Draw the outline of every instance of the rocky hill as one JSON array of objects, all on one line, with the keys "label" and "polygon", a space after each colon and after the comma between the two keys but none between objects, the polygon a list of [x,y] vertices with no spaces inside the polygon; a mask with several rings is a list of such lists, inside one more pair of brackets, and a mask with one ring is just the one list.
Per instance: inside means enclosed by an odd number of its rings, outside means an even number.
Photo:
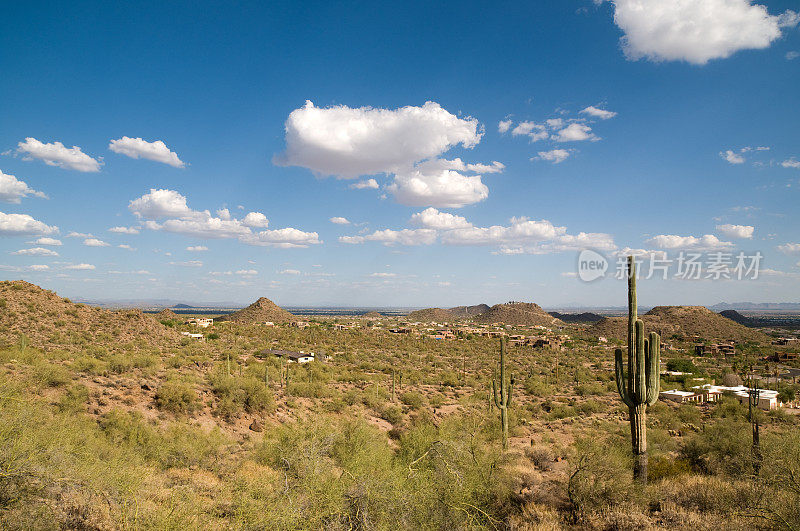
[{"label": "rocky hill", "polygon": [[426,308],[428,309],[417,310],[412,312],[407,315],[407,320],[418,322],[437,322],[441,323],[454,321],[457,320],[453,314],[449,310],[440,308]]},{"label": "rocky hill", "polygon": [[513,302],[492,306],[489,310],[478,316],[474,320],[479,323],[501,323],[520,326],[545,326],[550,327],[564,325],[563,321],[552,316],[546,312],[538,305],[534,303]]},{"label": "rocky hill", "polygon": [[567,323],[595,323],[603,319],[603,316],[595,313],[589,312],[576,313],[576,314],[571,313],[549,312],[550,315]]},{"label": "rocky hill", "polygon": [[166,308],[154,315],[159,321],[164,320],[179,320],[182,318],[170,309]]},{"label": "rocky hill", "polygon": [[[760,332],[746,327],[716,313],[703,306],[658,306],[639,317],[644,321],[646,331],[654,331],[660,333],[663,339],[667,339],[675,335],[687,340],[697,336],[705,340],[728,340],[766,342],[768,337]],[[610,317],[603,319],[591,327],[590,331],[595,335],[623,339],[627,338],[627,317]]]},{"label": "rocky hill", "polygon": [[26,336],[32,346],[64,349],[87,348],[94,346],[113,349],[118,345],[143,341],[149,345],[178,342],[182,338],[178,332],[161,324],[153,315],[145,314],[139,310],[128,310],[112,311],[75,303],[25,281],[2,281],[0,285],[0,343],[7,345],[18,343],[20,335]]},{"label": "rocky hill", "polygon": [[487,304],[477,304],[479,305],[465,306],[459,306],[447,309],[452,314],[454,318],[463,319],[473,317],[485,313],[491,309]]},{"label": "rocky hill", "polygon": [[269,299],[265,297],[261,297],[251,305],[247,307],[232,313],[215,319],[215,321],[231,321],[239,323],[258,323],[265,322],[282,323],[295,321],[296,317],[287,311],[282,309]]}]

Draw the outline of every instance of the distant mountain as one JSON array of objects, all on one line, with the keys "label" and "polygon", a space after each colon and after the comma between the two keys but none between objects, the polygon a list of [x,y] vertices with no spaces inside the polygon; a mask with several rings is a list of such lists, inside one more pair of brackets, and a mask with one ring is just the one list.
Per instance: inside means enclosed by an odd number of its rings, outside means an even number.
[{"label": "distant mountain", "polygon": [[189,309],[194,308],[196,307],[187,304],[181,303],[179,304],[177,304],[172,307],[174,309]]},{"label": "distant mountain", "polygon": [[749,317],[742,314],[735,310],[723,310],[720,315],[742,325],[753,328],[766,328],[768,327],[794,329],[800,329],[800,319],[794,316],[770,315],[754,317]]},{"label": "distant mountain", "polygon": [[[654,331],[661,334],[663,340],[668,340],[671,336],[676,335],[686,339],[696,336],[708,340],[716,339],[721,340],[751,341],[764,342],[768,340],[766,335],[714,312],[703,306],[659,306],[640,316],[644,323],[646,332]],[[593,325],[590,330],[594,335],[623,339],[627,338],[627,317],[607,317]]]},{"label": "distant mountain", "polygon": [[730,303],[722,302],[709,307],[710,308],[716,311],[729,310],[744,310],[748,311],[763,310],[777,310],[800,311],[800,303],[764,303],[742,302]]},{"label": "distant mountain", "polygon": [[567,323],[595,323],[603,319],[604,316],[592,312],[574,313],[563,313],[552,311],[548,314]]},{"label": "distant mountain", "polygon": [[546,312],[538,305],[534,303],[514,302],[509,303],[494,305],[487,312],[475,317],[475,321],[481,323],[500,323],[512,325],[533,326],[559,326],[565,323]]},{"label": "distant mountain", "polygon": [[247,307],[227,315],[216,318],[216,321],[231,321],[243,323],[255,323],[266,322],[281,323],[294,321],[297,318],[292,314],[281,308],[269,299],[265,297],[261,297],[251,305]]}]

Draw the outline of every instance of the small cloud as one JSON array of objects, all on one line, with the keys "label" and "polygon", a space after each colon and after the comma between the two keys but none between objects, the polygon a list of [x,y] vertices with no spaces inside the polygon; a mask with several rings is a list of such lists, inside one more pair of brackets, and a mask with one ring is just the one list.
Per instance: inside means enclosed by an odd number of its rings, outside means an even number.
[{"label": "small cloud", "polygon": [[13,255],[44,256],[59,256],[59,254],[53,250],[41,247],[34,247],[36,248],[23,249],[10,253]]},{"label": "small cloud", "polygon": [[782,167],[787,168],[796,168],[794,169],[800,168],[800,161],[793,157],[792,158],[785,160],[780,163]]},{"label": "small cloud", "polygon": [[84,172],[99,172],[102,164],[101,159],[97,160],[82,152],[81,148],[77,146],[70,148],[66,148],[61,142],[45,143],[31,137],[27,137],[25,142],[18,142],[17,152],[23,155],[23,160],[39,159],[46,163],[47,165]]},{"label": "small cloud", "polygon": [[127,244],[120,244],[116,247],[123,249],[131,251],[135,251],[136,249],[131,246]]},{"label": "small cloud", "polygon": [[184,267],[188,267],[197,268],[203,266],[203,262],[198,260],[190,260],[192,261],[174,262],[169,262],[169,265]]},{"label": "small cloud", "polygon": [[152,142],[148,142],[140,138],[131,138],[124,135],[122,138],[110,141],[109,149],[115,153],[122,154],[134,159],[141,158],[163,163],[178,168],[184,168],[186,164],[180,160],[177,154],[169,150],[163,141],[159,140]]},{"label": "small cloud", "polygon": [[63,245],[61,241],[57,239],[47,237],[43,237],[28,243],[32,243],[40,245],[59,246]]},{"label": "small cloud", "polygon": [[554,149],[549,151],[544,151],[538,152],[538,156],[531,159],[532,160],[542,160],[552,162],[553,164],[557,164],[562,162],[567,159],[570,155],[570,151],[563,149]]},{"label": "small cloud", "polygon": [[125,227],[119,226],[117,227],[113,227],[108,229],[109,232],[122,234],[126,234],[135,235],[141,233],[137,227]]},{"label": "small cloud", "polygon": [[65,266],[64,269],[71,270],[94,270],[95,266],[91,264],[81,263],[79,264],[74,264]]},{"label": "small cloud", "polygon": [[741,225],[723,224],[725,225],[717,225],[716,229],[725,236],[730,238],[751,239],[754,232],[754,227]]},{"label": "small cloud", "polygon": [[595,106],[589,106],[580,111],[580,113],[587,114],[593,117],[599,118],[605,120],[615,117],[619,113],[594,107]]},{"label": "small cloud", "polygon": [[196,246],[188,246],[185,251],[194,252],[201,252],[208,251],[208,248],[205,246],[200,245]]},{"label": "small cloud", "polygon": [[104,241],[100,240],[96,238],[88,238],[84,240],[83,245],[91,247],[106,247],[110,245],[110,244]]},{"label": "small cloud", "polygon": [[375,278],[390,278],[398,276],[394,273],[382,272],[376,272],[371,274],[368,276]]},{"label": "small cloud", "polygon": [[378,183],[373,177],[368,179],[359,181],[354,183],[350,185],[350,188],[357,189],[378,189],[379,187]]},{"label": "small cloud", "polygon": [[277,272],[279,273],[277,274],[286,275],[292,275],[297,276],[295,275],[299,275],[302,273],[298,270],[294,269],[285,269]]},{"label": "small cloud", "polygon": [[329,221],[332,223],[340,225],[346,225],[350,224],[350,221],[343,217],[331,217]]},{"label": "small cloud", "polygon": [[84,233],[76,232],[72,231],[74,232],[69,232],[66,236],[66,237],[73,238],[90,238],[94,237],[94,235],[90,233]]},{"label": "small cloud", "polygon": [[510,128],[513,122],[509,119],[510,120],[503,120],[498,123],[498,132],[502,134],[506,133]]},{"label": "small cloud", "polygon": [[741,164],[745,162],[745,158],[739,154],[731,150],[727,150],[723,152],[720,152],[720,156],[728,162],[732,164]]},{"label": "small cloud", "polygon": [[796,51],[790,51],[785,54],[785,58],[788,60],[793,60],[799,57],[800,57],[800,52]]},{"label": "small cloud", "polygon": [[251,269],[247,270],[236,270],[235,274],[243,276],[253,276],[258,274],[258,271]]}]

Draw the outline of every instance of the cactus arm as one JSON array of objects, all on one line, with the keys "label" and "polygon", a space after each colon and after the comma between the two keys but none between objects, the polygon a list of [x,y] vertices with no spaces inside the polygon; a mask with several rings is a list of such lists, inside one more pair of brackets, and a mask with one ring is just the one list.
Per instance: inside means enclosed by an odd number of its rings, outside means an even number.
[{"label": "cactus arm", "polygon": [[495,405],[499,408],[501,407],[500,402],[498,398],[497,387],[496,382],[493,378],[492,381],[492,386],[494,401]]},{"label": "cactus arm", "polygon": [[629,407],[633,407],[633,404],[628,393],[624,372],[624,368],[621,349],[615,349],[615,367],[617,388],[620,396],[624,403]]},{"label": "cactus arm", "polygon": [[647,391],[646,402],[648,406],[652,406],[658,399],[660,388],[660,336],[654,332],[650,333],[649,349],[647,363]]},{"label": "cactus arm", "polygon": [[635,323],[635,365],[632,376],[629,373],[629,377],[633,376],[635,383],[633,396],[631,397],[636,405],[643,403],[646,391],[645,362],[645,350],[644,325],[642,320],[638,319]]}]

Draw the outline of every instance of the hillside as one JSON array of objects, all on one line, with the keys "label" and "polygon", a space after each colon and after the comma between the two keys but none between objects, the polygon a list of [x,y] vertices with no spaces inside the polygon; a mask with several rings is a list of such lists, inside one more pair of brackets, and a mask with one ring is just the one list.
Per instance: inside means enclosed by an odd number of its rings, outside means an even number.
[{"label": "hillside", "polygon": [[603,316],[592,312],[584,312],[575,314],[569,313],[549,312],[550,315],[567,323],[595,323],[603,319]]},{"label": "hillside", "polygon": [[281,323],[294,321],[296,319],[294,315],[281,308],[269,299],[265,297],[261,297],[251,305],[247,307],[232,313],[215,319],[217,321],[231,321],[239,323],[253,323],[268,322]]},{"label": "hillside", "polygon": [[479,323],[501,323],[520,326],[560,326],[564,324],[563,321],[552,316],[546,312],[538,305],[534,303],[512,302],[493,306],[489,310],[475,318],[475,321]]},{"label": "hillside", "polygon": [[[688,339],[695,336],[708,340],[728,340],[766,342],[767,338],[763,333],[746,327],[716,313],[702,306],[658,306],[639,317],[644,321],[646,330],[658,332],[665,339],[675,335]],[[627,338],[627,317],[611,317],[603,319],[589,329],[594,335],[623,339]]]},{"label": "hillside", "polygon": [[486,304],[477,304],[479,305],[465,306],[459,306],[447,309],[455,318],[460,319],[468,318],[476,316],[484,313],[489,311],[490,307]]},{"label": "hillside", "polygon": [[181,320],[180,316],[170,309],[166,308],[154,315],[159,321],[164,320]]},{"label": "hillside", "polygon": [[176,342],[182,338],[176,331],[163,325],[152,315],[145,314],[139,310],[126,310],[112,311],[74,303],[36,285],[23,281],[2,281],[0,287],[0,341],[10,345],[18,341],[21,334],[25,335],[33,346],[65,348],[97,346],[110,347],[143,339],[149,344],[165,341]]},{"label": "hillside", "polygon": [[456,318],[449,310],[440,308],[426,308],[428,309],[417,310],[412,312],[407,315],[407,320],[418,322],[448,322],[456,320]]}]

